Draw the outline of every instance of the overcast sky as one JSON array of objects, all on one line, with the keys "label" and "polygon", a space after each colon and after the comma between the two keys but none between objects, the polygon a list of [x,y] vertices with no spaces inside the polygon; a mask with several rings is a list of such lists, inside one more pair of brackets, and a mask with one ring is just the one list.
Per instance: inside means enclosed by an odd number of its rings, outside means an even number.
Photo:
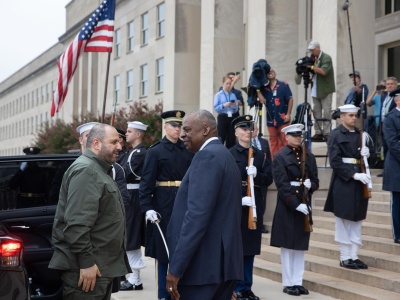
[{"label": "overcast sky", "polygon": [[0,52],[0,82],[1,82],[27,64],[58,42],[58,37],[62,35],[65,31],[65,6],[72,0],[0,0],[0,13],[1,11],[0,26],[2,33]]}]

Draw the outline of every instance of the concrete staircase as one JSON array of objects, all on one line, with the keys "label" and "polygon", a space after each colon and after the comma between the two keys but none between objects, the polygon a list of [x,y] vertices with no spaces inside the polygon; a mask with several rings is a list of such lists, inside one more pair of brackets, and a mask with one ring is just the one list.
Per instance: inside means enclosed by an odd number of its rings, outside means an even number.
[{"label": "concrete staircase", "polygon": [[[319,168],[319,176],[321,183],[320,190],[315,193],[313,199],[313,217],[314,223],[309,249],[306,253],[305,271],[303,285],[312,292],[316,292],[338,299],[365,300],[375,299],[384,300],[400,300],[400,245],[394,243],[391,232],[390,204],[390,193],[382,190],[382,178],[376,176],[382,170],[372,170],[373,187],[372,194],[369,204],[367,218],[363,223],[363,245],[359,251],[360,259],[370,267],[366,270],[349,270],[339,266],[339,253],[338,246],[334,239],[334,217],[332,213],[323,212],[323,208],[332,171],[330,168]],[[254,274],[281,282],[280,248],[270,247],[270,234],[263,234],[262,254],[256,257],[254,270]],[[267,210],[273,210],[266,214],[265,222],[270,230],[273,212],[276,204],[276,188],[271,186],[268,193]],[[324,165],[325,161],[320,160],[317,165]]]}]

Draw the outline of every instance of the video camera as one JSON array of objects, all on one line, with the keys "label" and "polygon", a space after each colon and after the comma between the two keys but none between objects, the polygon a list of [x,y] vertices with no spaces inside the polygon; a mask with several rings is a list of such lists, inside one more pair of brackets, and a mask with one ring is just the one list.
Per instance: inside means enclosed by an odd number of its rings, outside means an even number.
[{"label": "video camera", "polygon": [[258,61],[254,63],[252,68],[252,72],[249,78],[249,81],[247,89],[248,99],[248,103],[250,107],[253,107],[256,103],[257,95],[256,91],[261,90],[264,86],[268,85],[269,81],[267,75],[270,72],[271,68],[267,61],[264,59],[259,59]]},{"label": "video camera", "polygon": [[311,57],[305,56],[305,57],[298,59],[296,63],[296,72],[298,75],[302,75],[310,73],[315,74],[313,73],[315,72],[308,67],[314,65],[314,58],[312,55]]}]

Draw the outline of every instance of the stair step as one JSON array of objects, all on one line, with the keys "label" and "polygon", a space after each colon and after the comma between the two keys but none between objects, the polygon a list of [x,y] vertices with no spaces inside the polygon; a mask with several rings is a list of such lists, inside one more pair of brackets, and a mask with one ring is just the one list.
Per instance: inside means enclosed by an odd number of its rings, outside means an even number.
[{"label": "stair step", "polygon": [[[400,260],[398,254],[391,254],[368,250],[367,250],[362,247],[359,250],[359,258],[367,264],[368,266],[376,268],[393,272],[397,272],[400,268]],[[339,259],[339,247],[336,242],[334,247],[332,243],[328,243],[312,240],[311,238],[308,252],[306,253],[320,257],[326,258],[333,259],[337,258],[337,262]],[[263,238],[263,242],[262,247],[266,247],[275,248],[270,246],[270,235],[264,235]]]},{"label": "stair step", "polygon": [[[334,277],[306,270],[304,273],[303,281],[303,285],[312,292],[312,291],[333,297],[339,299],[364,300],[383,300],[381,299],[390,300],[398,300],[400,296],[398,293],[392,292],[351,281],[341,278],[342,276]],[[255,258],[254,267],[254,274],[260,276],[276,281],[281,282],[281,267],[280,263],[273,262],[264,260],[259,258]],[[279,247],[275,249],[279,251]]]},{"label": "stair step", "polygon": [[[370,211],[368,211],[366,220],[365,221],[373,223],[390,225],[391,223],[391,218],[390,213]],[[334,218],[334,217],[333,213],[323,211],[323,207],[319,206],[314,206],[312,212],[313,212],[313,216],[319,216],[327,218]]]},{"label": "stair step", "polygon": [[[372,191],[371,194],[372,197],[369,200],[370,202],[373,201],[379,202],[390,203],[391,193],[387,191],[384,191],[381,190],[377,191]],[[325,191],[320,191],[322,192],[318,194],[313,197],[313,200],[317,200],[325,202],[327,198],[327,195],[328,191],[324,192]]]},{"label": "stair step", "polygon": [[[378,224],[365,221],[363,221],[362,228],[362,234],[365,235],[373,236],[378,237],[392,238],[393,237],[391,225],[383,224]],[[335,229],[335,219],[333,218],[328,218],[314,215],[313,218],[314,223],[314,227],[317,226],[318,228],[331,230],[334,231]]]}]

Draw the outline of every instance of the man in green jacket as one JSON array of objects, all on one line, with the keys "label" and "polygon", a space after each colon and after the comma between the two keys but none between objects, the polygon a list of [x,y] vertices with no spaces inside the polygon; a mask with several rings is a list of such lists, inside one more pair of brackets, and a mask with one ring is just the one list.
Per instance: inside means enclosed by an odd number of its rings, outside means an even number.
[{"label": "man in green jacket", "polygon": [[63,177],[59,200],[54,222],[52,235],[55,251],[48,267],[61,271],[61,278],[64,284],[63,299],[111,299],[112,278],[131,272],[125,253],[125,214],[124,207],[118,187],[112,178],[112,165],[116,160],[121,149],[118,133],[111,125],[99,124],[93,127],[88,136],[86,147],[83,154],[72,164]]},{"label": "man in green jacket", "polygon": [[[314,57],[315,61],[314,65],[309,66],[315,73],[312,84],[311,95],[313,99],[313,110],[315,119],[326,119],[331,120],[332,106],[332,95],[335,91],[334,72],[331,57],[326,53],[321,51],[319,42],[315,41],[311,41],[307,49]],[[316,121],[315,134],[312,139],[328,139],[330,132],[330,121]]]}]

